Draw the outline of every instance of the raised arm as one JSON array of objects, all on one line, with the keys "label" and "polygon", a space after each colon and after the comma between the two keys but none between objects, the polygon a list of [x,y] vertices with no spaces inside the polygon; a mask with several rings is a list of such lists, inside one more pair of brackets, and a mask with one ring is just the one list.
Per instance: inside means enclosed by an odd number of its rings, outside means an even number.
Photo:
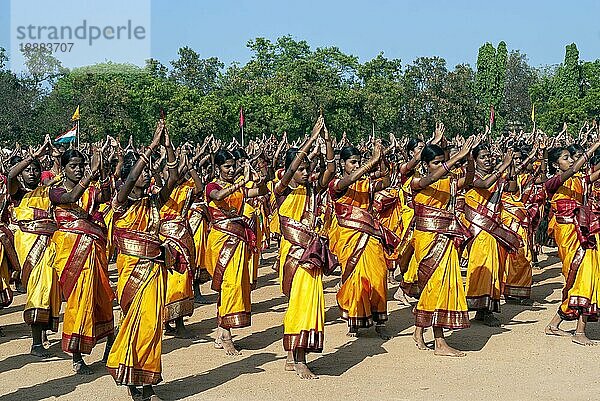
[{"label": "raised arm", "polygon": [[39,159],[49,151],[50,147],[50,143],[47,137],[44,144],[39,147],[35,152],[18,163],[9,171],[8,176],[8,183],[7,183],[9,195],[14,195],[18,191],[19,187],[18,177],[33,161],[35,159]]},{"label": "raised arm", "polygon": [[140,154],[140,157],[129,173],[123,184],[120,188],[117,194],[116,201],[119,204],[124,204],[134,187],[136,182],[142,173],[144,169],[150,162],[150,158],[153,152],[160,144],[162,138],[164,126],[164,121],[160,119],[155,130],[154,136],[150,145],[145,151],[146,152]]}]

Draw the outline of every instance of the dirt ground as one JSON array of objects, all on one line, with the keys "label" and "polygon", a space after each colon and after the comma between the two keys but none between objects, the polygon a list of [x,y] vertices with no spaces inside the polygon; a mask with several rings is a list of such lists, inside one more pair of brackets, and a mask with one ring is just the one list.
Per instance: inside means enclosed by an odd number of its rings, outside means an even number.
[{"label": "dirt ground", "polygon": [[[346,337],[346,324],[339,318],[334,289],[339,277],[334,276],[324,279],[327,304],[327,321],[324,353],[309,355],[309,365],[321,378],[311,381],[302,381],[292,372],[283,372],[285,353],[282,347],[282,322],[286,304],[286,298],[280,293],[276,274],[270,267],[275,254],[269,252],[260,273],[258,289],[254,291],[252,327],[234,331],[235,340],[242,353],[239,357],[229,357],[213,347],[216,304],[198,306],[186,325],[199,337],[193,341],[165,337],[163,344],[163,382],[155,390],[163,400],[195,399],[294,400],[306,398],[321,400],[371,399],[388,400],[480,400],[596,400],[600,398],[599,368],[600,364],[600,347],[584,347],[573,344],[569,338],[544,336],[543,329],[558,307],[563,280],[555,253],[547,249],[549,257],[541,256],[541,269],[534,271],[533,297],[540,306],[527,307],[503,305],[500,317],[502,327],[490,328],[475,322],[471,328],[446,334],[450,345],[468,352],[465,358],[435,357],[432,352],[417,350],[411,337],[414,319],[410,308],[400,306],[391,297],[396,287],[390,288],[388,329],[395,336],[386,342],[378,338],[372,329],[356,340]],[[51,349],[58,357],[44,362],[28,355],[30,342],[28,326],[21,320],[25,295],[18,295],[11,306],[0,311],[0,323],[6,336],[0,339],[0,400],[40,400],[57,398],[67,400],[128,400],[126,388],[116,386],[100,361],[105,343],[100,343],[86,359],[96,374],[78,377],[72,373],[70,358],[60,351],[60,334],[51,334]],[[592,338],[600,340],[600,326],[592,323],[589,332]],[[206,283],[202,290],[213,303],[217,298]],[[574,323],[566,323],[565,328],[574,329]],[[425,338],[431,341],[432,333],[428,331]]]}]

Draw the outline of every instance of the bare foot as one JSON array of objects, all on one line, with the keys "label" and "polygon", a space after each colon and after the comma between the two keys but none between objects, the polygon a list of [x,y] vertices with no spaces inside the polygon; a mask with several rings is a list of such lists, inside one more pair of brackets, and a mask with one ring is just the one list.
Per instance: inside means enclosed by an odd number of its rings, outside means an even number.
[{"label": "bare foot", "polygon": [[346,335],[349,337],[358,337],[359,335],[358,329],[356,328],[349,328],[349,329]]},{"label": "bare foot", "polygon": [[45,349],[43,345],[33,345],[31,348],[30,355],[31,355],[44,359],[51,358],[55,355]]},{"label": "bare foot", "polygon": [[422,336],[418,336],[415,331],[415,333],[413,333],[413,339],[415,342],[415,344],[419,350],[431,350],[431,348],[427,346]]},{"label": "bare foot", "polygon": [[76,374],[81,375],[89,375],[93,374],[93,372],[89,367],[83,360],[79,360],[81,361],[75,362],[73,364],[73,370]]},{"label": "bare foot", "polygon": [[585,333],[581,333],[575,332],[572,337],[572,342],[579,345],[588,346],[592,346],[597,345],[597,342],[591,340],[587,337]]},{"label": "bare foot", "polygon": [[242,354],[235,348],[232,338],[222,338],[221,341],[222,347],[225,351],[226,355],[235,356]]},{"label": "bare foot", "polygon": [[375,330],[381,339],[385,340],[389,340],[391,337],[387,332],[385,326],[386,325],[376,325],[375,328]]},{"label": "bare foot", "polygon": [[559,336],[563,336],[568,337],[566,336],[571,336],[572,334],[559,328],[555,326],[549,325],[547,325],[544,330],[545,335]]},{"label": "bare foot", "polygon": [[434,353],[437,356],[463,357],[467,354],[463,352],[455,349],[451,347],[446,344],[442,345],[438,345],[436,344],[435,348]]},{"label": "bare foot", "polygon": [[293,354],[292,352],[288,352],[288,355],[285,364],[284,370],[287,371],[295,371]]},{"label": "bare foot", "polygon": [[318,379],[318,376],[313,373],[304,362],[296,362],[294,365],[294,369],[299,377],[302,379]]}]

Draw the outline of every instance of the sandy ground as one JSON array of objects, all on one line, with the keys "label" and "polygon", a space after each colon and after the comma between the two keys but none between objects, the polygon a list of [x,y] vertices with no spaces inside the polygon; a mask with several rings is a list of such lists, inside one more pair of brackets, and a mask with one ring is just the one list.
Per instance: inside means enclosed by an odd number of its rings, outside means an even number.
[{"label": "sandy ground", "polygon": [[[549,257],[542,256],[542,269],[534,271],[533,298],[541,303],[533,307],[503,305],[499,318],[503,327],[490,328],[475,322],[470,329],[448,333],[450,345],[468,352],[465,358],[435,357],[432,352],[417,350],[411,338],[414,320],[410,308],[400,306],[391,297],[395,288],[390,288],[388,329],[396,335],[386,342],[378,338],[372,329],[357,339],[346,338],[346,324],[339,318],[334,289],[339,277],[326,277],[327,322],[324,353],[309,356],[309,365],[321,376],[318,380],[302,381],[293,373],[283,371],[285,356],[282,346],[282,322],[287,300],[279,291],[277,275],[269,268],[274,256],[271,252],[260,272],[259,287],[253,294],[253,323],[250,328],[234,331],[235,340],[242,351],[242,356],[230,357],[213,347],[215,320],[215,304],[198,306],[186,325],[200,338],[194,341],[165,337],[163,344],[163,382],[155,390],[164,400],[192,399],[296,400],[304,398],[323,400],[366,399],[393,400],[469,399],[506,400],[596,400],[600,398],[599,368],[600,364],[600,347],[583,347],[572,344],[569,338],[544,336],[543,329],[558,307],[563,280],[555,253],[549,252]],[[69,357],[60,351],[60,335],[51,334],[51,349],[58,357],[44,362],[28,355],[30,344],[28,327],[22,320],[23,295],[18,295],[10,307],[0,311],[0,323],[7,337],[0,338],[0,400],[37,400],[57,398],[67,400],[127,400],[126,388],[117,387],[100,362],[105,343],[100,343],[86,359],[96,374],[89,376],[77,376],[72,373]],[[600,339],[600,327],[592,323],[589,331],[593,339]],[[206,283],[202,289],[214,303],[216,297]],[[430,341],[432,334],[428,330],[425,338]],[[573,329],[574,322],[564,326]]]}]

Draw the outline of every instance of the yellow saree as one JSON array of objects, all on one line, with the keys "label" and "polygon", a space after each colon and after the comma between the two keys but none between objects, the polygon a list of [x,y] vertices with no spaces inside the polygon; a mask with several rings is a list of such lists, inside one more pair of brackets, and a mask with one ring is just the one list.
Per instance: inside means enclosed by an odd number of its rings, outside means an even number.
[{"label": "yellow saree", "polygon": [[[330,185],[330,190],[335,201],[335,217],[329,231],[329,237],[331,250],[337,257],[342,268],[342,285],[337,294],[337,300],[343,319],[347,320],[350,330],[372,326],[374,321],[378,323],[384,323],[387,319],[387,265],[384,253],[385,236],[384,229],[368,210],[371,206],[371,180],[367,178],[358,181],[353,184],[342,194],[335,194],[335,187],[339,180],[334,180]],[[388,252],[392,253],[396,245],[389,247]],[[399,240],[390,232],[387,237],[392,236]]]},{"label": "yellow saree", "polygon": [[456,200],[456,181],[451,177],[447,177],[436,182],[428,187],[417,192],[414,198],[415,206],[414,258],[418,265],[418,283],[421,295],[415,310],[415,325],[419,327],[428,327],[432,326],[453,329],[457,329],[469,327],[468,309],[462,279],[459,258],[459,249],[462,244],[470,235],[466,228],[458,219],[455,214]]},{"label": "yellow saree", "polygon": [[60,187],[49,188],[49,197],[55,208],[54,212],[57,228],[52,237],[50,247],[54,249],[53,265],[60,279],[60,285],[66,304],[63,323],[62,346],[63,351],[71,353],[76,352],[89,355],[96,342],[114,332],[112,302],[115,297],[108,278],[108,266],[106,248],[106,230],[100,213],[95,202],[98,187],[90,186],[84,193],[78,203],[70,204],[60,204],[60,197],[66,190]]},{"label": "yellow saree", "polygon": [[299,347],[307,352],[322,352],[324,337],[325,305],[322,278],[323,272],[333,271],[337,263],[330,252],[326,241],[315,232],[317,206],[314,185],[294,187],[288,187],[277,197],[279,224],[282,236],[279,251],[279,273],[282,291],[289,299],[288,306],[284,319],[284,332],[283,343],[285,351],[293,351]]},{"label": "yellow saree", "polygon": [[49,187],[38,187],[24,195],[18,205],[13,208],[13,214],[18,227],[15,233],[15,249],[22,268],[21,280],[27,291],[27,298],[24,310],[24,321],[30,325],[34,324],[39,325],[48,330],[58,331],[61,300],[58,276],[53,266],[55,248],[50,246],[51,238],[57,227],[52,217],[52,207],[48,193]]},{"label": "yellow saree", "polygon": [[192,178],[176,187],[172,192],[168,200],[160,211],[161,224],[160,229],[160,237],[162,241],[167,242],[176,250],[175,258],[176,268],[168,272],[167,280],[164,323],[173,321],[178,318],[192,315],[194,310],[194,301],[193,282],[196,266],[195,244],[187,217],[193,200],[194,183]]},{"label": "yellow saree", "polygon": [[565,285],[562,292],[562,303],[558,312],[563,320],[576,320],[581,314],[587,315],[589,320],[597,320],[599,313],[598,307],[600,295],[600,261],[596,243],[597,235],[582,232],[581,215],[581,208],[585,205],[584,196],[589,179],[578,174],[560,184],[560,176],[555,176],[545,183],[546,189],[551,199],[551,206],[552,216],[548,225],[548,230],[553,232],[558,248],[558,254],[562,262],[562,272],[565,279]]},{"label": "yellow saree", "polygon": [[161,381],[161,361],[163,322],[167,274],[166,267],[172,266],[174,261],[168,245],[164,245],[159,237],[160,219],[156,196],[152,195],[115,207],[114,230],[114,239],[118,249],[117,266],[119,277],[117,288],[118,301],[124,316],[107,361],[107,368],[118,385],[155,385]]},{"label": "yellow saree", "polygon": [[504,180],[502,179],[492,185],[490,189],[473,188],[466,192],[463,221],[474,236],[468,246],[468,255],[466,293],[469,310],[487,310],[491,312],[500,312],[501,289],[508,250],[515,252],[520,246],[520,239],[518,235],[503,225],[501,219],[501,195],[504,185]]},{"label": "yellow saree", "polygon": [[209,198],[211,191],[225,188],[216,182],[212,182],[207,185],[205,193],[209,201],[208,208],[211,221],[211,226],[207,241],[206,254],[206,266],[213,279],[211,288],[219,293],[217,304],[217,312],[218,326],[226,329],[248,327],[251,323],[251,291],[249,263],[255,243],[254,233],[247,220],[242,214],[244,209],[245,188],[240,189],[221,201],[214,201]]}]

